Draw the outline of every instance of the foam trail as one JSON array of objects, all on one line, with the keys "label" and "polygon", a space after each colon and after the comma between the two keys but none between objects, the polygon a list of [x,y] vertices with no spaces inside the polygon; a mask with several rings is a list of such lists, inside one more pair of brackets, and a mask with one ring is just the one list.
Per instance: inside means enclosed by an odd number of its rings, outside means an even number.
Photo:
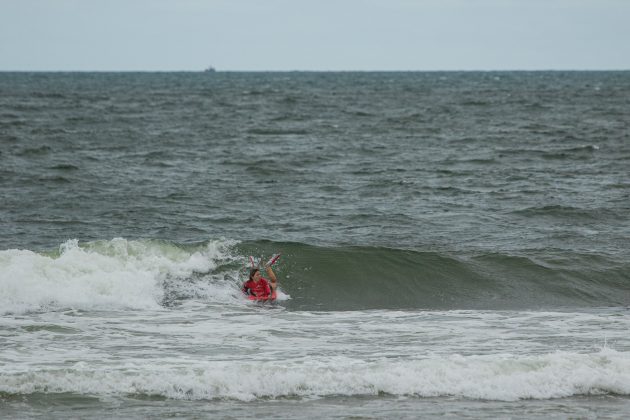
[{"label": "foam trail", "polygon": [[393,395],[427,397],[452,396],[476,399],[510,401],[522,399],[545,399],[582,395],[610,393],[630,396],[630,353],[604,349],[596,353],[586,354],[559,352],[534,356],[499,355],[471,356],[456,355],[416,360],[393,360],[389,359],[366,361],[341,357],[261,363],[236,361],[192,362],[185,365],[175,364],[173,360],[158,364],[138,361],[115,367],[94,368],[82,361],[69,368],[25,371],[5,371],[0,374],[0,392],[11,394],[28,394],[38,392],[95,395],[125,395],[129,394],[156,395],[176,399],[205,399],[226,398],[248,401],[260,398],[299,397],[307,398],[340,395],[375,395],[382,393]]}]

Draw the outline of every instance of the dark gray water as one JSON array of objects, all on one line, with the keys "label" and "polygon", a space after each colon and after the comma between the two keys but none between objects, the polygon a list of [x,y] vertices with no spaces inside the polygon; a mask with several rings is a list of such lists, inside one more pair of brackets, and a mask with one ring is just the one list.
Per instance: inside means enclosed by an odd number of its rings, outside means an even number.
[{"label": "dark gray water", "polygon": [[532,73],[288,73],[212,74],[1,74],[0,79],[2,230],[2,248],[49,249],[66,239],[99,240],[116,236],[194,242],[222,236],[240,240],[270,240],[332,245],[341,244],[383,246],[396,248],[466,250],[519,253],[560,251],[597,254],[627,260],[628,251],[630,179],[627,165],[630,158],[630,74],[626,72],[540,72]]},{"label": "dark gray water", "polygon": [[[57,405],[60,417],[77,408],[83,417],[111,415],[114,408],[124,417],[145,417],[176,410],[187,416],[214,414],[239,417],[271,415],[269,409],[293,418],[300,415],[402,417],[451,415],[496,418],[521,409],[524,417],[618,416],[629,408],[630,374],[627,307],[630,300],[630,72],[440,72],[430,73],[0,73],[0,397],[5,415],[37,415],[42,406]],[[282,301],[272,308],[248,305],[237,292],[247,255],[269,255],[275,251],[284,254],[275,269],[281,279]]]}]

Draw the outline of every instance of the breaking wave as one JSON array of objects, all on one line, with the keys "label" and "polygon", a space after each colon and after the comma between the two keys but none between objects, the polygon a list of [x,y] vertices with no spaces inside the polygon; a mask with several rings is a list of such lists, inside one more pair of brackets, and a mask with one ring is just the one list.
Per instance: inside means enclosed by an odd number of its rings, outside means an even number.
[{"label": "breaking wave", "polygon": [[282,304],[290,309],[325,310],[393,309],[528,309],[578,307],[624,306],[630,304],[630,267],[596,255],[556,255],[540,258],[492,253],[464,256],[440,252],[370,247],[318,247],[304,244],[262,241],[238,243],[227,239],[185,245],[153,240],[135,241],[118,238],[81,244],[76,240],[68,241],[51,253],[39,253],[28,250],[0,250],[0,306],[2,313],[17,313],[63,309],[158,309],[192,299],[220,303],[244,303],[239,291],[248,255],[260,256],[280,252],[284,255],[275,267],[284,296],[292,298]]}]

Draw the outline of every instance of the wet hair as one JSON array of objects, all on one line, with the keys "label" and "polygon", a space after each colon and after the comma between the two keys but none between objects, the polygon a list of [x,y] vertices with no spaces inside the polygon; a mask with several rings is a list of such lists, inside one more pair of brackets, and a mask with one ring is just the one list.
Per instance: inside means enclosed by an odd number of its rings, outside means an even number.
[{"label": "wet hair", "polygon": [[251,268],[250,271],[249,275],[249,279],[252,280],[254,275],[256,274],[254,273],[261,271],[257,268]]}]

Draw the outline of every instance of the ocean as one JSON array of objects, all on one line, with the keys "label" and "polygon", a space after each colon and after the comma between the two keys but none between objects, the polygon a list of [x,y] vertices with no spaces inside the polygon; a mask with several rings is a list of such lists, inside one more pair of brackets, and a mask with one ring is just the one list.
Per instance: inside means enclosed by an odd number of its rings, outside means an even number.
[{"label": "ocean", "polygon": [[[630,72],[432,72],[0,73],[0,418],[377,418],[626,418],[630,404]],[[251,257],[266,258],[274,253],[283,254],[274,268],[279,280],[279,298],[273,305],[250,302],[239,292]]]}]

